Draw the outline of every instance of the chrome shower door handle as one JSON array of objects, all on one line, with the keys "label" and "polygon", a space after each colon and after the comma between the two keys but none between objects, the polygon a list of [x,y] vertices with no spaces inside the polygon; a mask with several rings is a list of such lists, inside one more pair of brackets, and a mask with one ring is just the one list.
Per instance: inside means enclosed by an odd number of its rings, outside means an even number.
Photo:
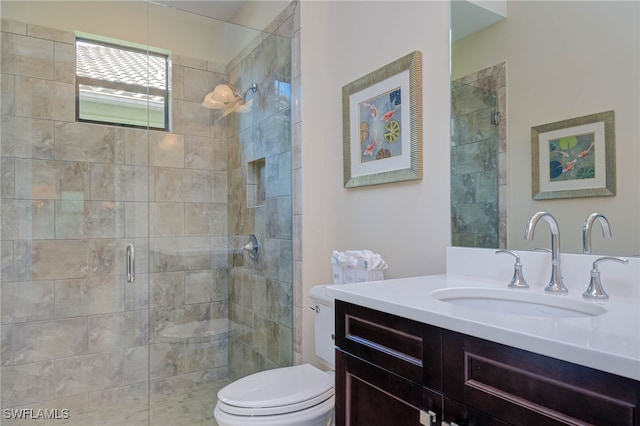
[{"label": "chrome shower door handle", "polygon": [[135,283],[135,250],[133,244],[128,244],[126,250],[126,268],[127,282],[131,283]]}]

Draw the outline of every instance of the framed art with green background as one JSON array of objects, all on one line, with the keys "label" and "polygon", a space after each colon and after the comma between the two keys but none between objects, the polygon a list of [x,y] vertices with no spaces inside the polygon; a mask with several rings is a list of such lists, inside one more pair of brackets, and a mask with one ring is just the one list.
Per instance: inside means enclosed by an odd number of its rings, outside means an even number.
[{"label": "framed art with green background", "polygon": [[608,111],[543,125],[532,127],[531,137],[532,141],[532,197],[536,200],[583,197],[612,196],[616,194],[615,147],[615,126],[614,111]]}]

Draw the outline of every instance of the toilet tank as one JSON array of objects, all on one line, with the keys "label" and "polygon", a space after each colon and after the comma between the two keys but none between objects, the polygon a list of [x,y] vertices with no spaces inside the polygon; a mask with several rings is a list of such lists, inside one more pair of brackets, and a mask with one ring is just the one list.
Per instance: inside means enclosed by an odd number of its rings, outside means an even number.
[{"label": "toilet tank", "polygon": [[325,365],[333,370],[335,367],[335,317],[334,298],[330,297],[326,294],[326,285],[312,287],[309,294],[313,304],[314,318],[315,350],[316,354]]}]

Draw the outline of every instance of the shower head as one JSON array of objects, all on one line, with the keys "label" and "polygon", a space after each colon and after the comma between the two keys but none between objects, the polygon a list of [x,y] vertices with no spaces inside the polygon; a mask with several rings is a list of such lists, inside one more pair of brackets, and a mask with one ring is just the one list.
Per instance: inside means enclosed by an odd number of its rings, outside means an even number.
[{"label": "shower head", "polygon": [[247,102],[241,101],[237,102],[230,106],[225,109],[221,118],[225,117],[233,112],[242,113],[250,112],[253,104],[253,98]]},{"label": "shower head", "polygon": [[251,91],[254,93],[257,91],[257,85],[254,81],[254,84],[253,82],[250,88],[249,88],[244,92],[243,99],[246,103],[246,98],[250,90]]},{"label": "shower head", "polygon": [[[206,95],[201,105],[210,109],[225,109],[225,116],[234,111],[243,112],[247,112],[241,110],[243,106],[247,105],[246,98],[249,92],[251,91],[255,93],[257,90],[257,84],[253,83],[250,88],[243,92],[242,94],[235,92],[231,85],[227,84],[220,84],[216,86],[214,90]],[[245,110],[250,110],[250,104],[248,109]]]}]

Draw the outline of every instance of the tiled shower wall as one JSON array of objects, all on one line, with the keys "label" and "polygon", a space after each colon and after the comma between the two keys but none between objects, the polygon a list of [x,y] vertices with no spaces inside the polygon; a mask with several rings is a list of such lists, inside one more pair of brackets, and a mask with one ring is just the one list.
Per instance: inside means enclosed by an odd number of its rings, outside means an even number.
[{"label": "tiled shower wall", "polygon": [[[484,69],[452,82],[451,159],[452,243],[455,246],[502,248],[506,247],[506,120],[506,64],[502,63],[495,66]],[[491,123],[491,114],[494,110],[500,112],[500,120],[497,126]]]},{"label": "tiled shower wall", "polygon": [[[229,313],[232,324],[240,331],[231,335],[229,346],[229,378],[233,380],[254,372],[293,364],[293,277],[292,182],[292,118],[291,114],[292,82],[291,36],[293,36],[297,3],[292,3],[272,24],[263,37],[229,64],[228,71],[232,83],[243,90],[255,82],[258,87],[257,93],[249,92],[247,100],[253,99],[252,112],[244,114],[233,114],[226,117],[230,140],[228,178],[230,190],[228,208],[230,243],[234,250],[230,272],[229,295]],[[256,234],[261,245],[259,258],[255,262],[237,251],[248,242],[248,234]],[[253,167],[262,164],[264,168],[262,173],[256,172]]]},{"label": "tiled shower wall", "polygon": [[[227,187],[229,157],[225,128],[212,125],[212,112],[201,107],[202,96],[225,79],[225,66],[173,55],[173,133],[74,122],[74,38],[72,33],[2,20],[1,234],[2,330],[2,407],[33,405],[54,400],[77,413],[125,398],[145,397],[150,362],[151,392],[160,392],[196,382],[214,380],[227,375],[229,335],[223,332],[212,337],[188,338],[169,336],[172,326],[199,321],[203,329],[208,321],[228,319],[228,202]],[[124,281],[124,251],[127,243],[135,243],[138,274],[134,285]]]}]

